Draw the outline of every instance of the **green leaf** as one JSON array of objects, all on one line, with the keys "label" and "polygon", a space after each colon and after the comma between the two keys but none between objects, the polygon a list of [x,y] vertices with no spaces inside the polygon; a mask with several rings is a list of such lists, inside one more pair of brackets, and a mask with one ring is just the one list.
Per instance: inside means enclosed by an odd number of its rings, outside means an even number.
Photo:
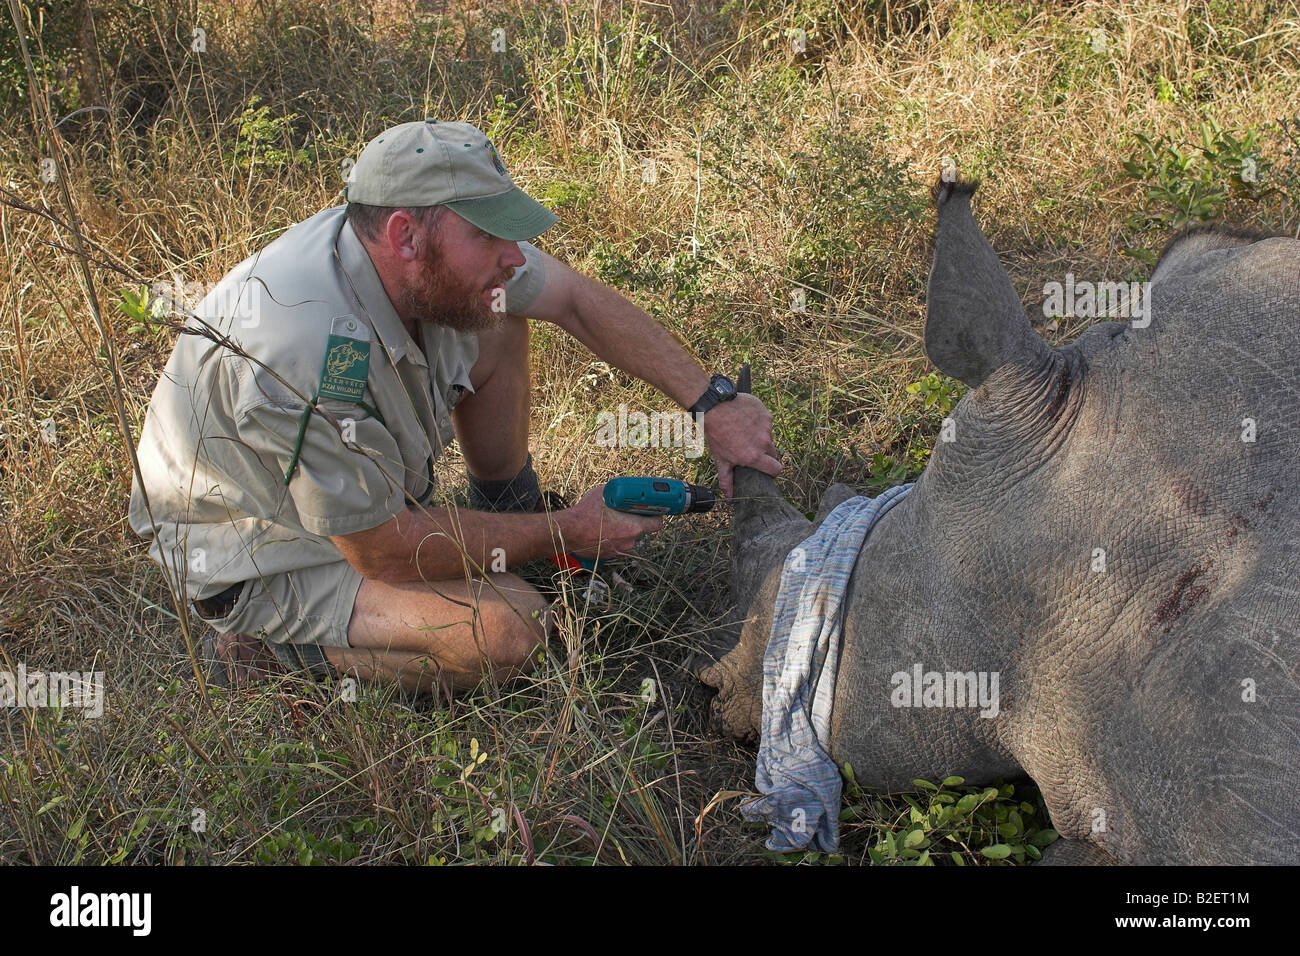
[{"label": "green leaf", "polygon": [[62,794],[55,797],[41,806],[38,810],[36,815],[39,816],[59,805],[68,799],[68,794]]},{"label": "green leaf", "polygon": [[1005,844],[995,844],[991,846],[981,848],[980,854],[989,859],[999,860],[1007,858],[1011,853],[1011,848]]},{"label": "green leaf", "polygon": [[949,776],[942,781],[942,785],[945,787],[954,787],[959,786],[964,783],[964,778],[957,776]]},{"label": "green leaf", "polygon": [[1043,848],[1055,842],[1059,837],[1059,833],[1051,828],[1046,828],[1036,832],[1029,840],[1030,844],[1036,847]]},{"label": "green leaf", "polygon": [[925,841],[925,831],[920,829],[915,829],[908,832],[904,839],[903,844],[906,847],[916,847]]},{"label": "green leaf", "polygon": [[143,309],[148,297],[148,290],[147,286],[142,285],[138,293],[126,288],[120,294],[120,300],[116,307],[124,313],[138,318],[142,316]]},{"label": "green leaf", "polygon": [[950,855],[955,865],[960,866],[965,866],[966,864],[963,854],[959,852],[953,851]]},{"label": "green leaf", "polygon": [[956,813],[965,816],[970,814],[981,802],[981,795],[977,794],[967,794],[958,800],[955,806]]},{"label": "green leaf", "polygon": [[934,784],[926,780],[918,779],[913,780],[913,784],[920,789],[923,789],[931,791],[937,791],[939,788]]}]

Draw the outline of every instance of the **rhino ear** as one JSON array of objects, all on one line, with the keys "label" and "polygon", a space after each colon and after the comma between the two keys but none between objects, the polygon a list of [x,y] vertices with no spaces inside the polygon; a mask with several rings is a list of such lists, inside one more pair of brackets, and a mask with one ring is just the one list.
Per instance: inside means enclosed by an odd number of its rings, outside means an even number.
[{"label": "rhino ear", "polygon": [[1014,288],[987,239],[976,224],[971,211],[971,199],[978,182],[941,182],[934,189],[938,215],[933,263],[928,286],[925,349],[932,362],[945,373],[975,388],[1001,366],[1014,362],[1038,365],[1047,360],[1050,349],[1031,327]]}]

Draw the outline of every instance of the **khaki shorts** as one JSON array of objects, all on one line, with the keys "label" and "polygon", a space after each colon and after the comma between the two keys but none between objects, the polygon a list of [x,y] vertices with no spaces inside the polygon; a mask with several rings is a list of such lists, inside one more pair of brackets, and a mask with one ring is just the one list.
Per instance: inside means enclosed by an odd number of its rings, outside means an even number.
[{"label": "khaki shorts", "polygon": [[260,636],[279,660],[292,669],[301,669],[315,677],[335,676],[336,672],[323,653],[322,647],[349,647],[348,628],[362,577],[346,560],[330,564],[278,574],[246,582],[230,611],[224,616],[205,620],[219,631]]}]

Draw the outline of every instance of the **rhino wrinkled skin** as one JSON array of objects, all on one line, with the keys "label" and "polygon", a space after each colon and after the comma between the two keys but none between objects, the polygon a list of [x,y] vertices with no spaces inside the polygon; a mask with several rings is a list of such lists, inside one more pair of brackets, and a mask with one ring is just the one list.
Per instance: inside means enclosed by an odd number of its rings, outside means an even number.
[{"label": "rhino wrinkled skin", "polygon": [[[951,416],[955,440],[938,442],[912,493],[874,527],[853,574],[834,705],[831,755],[853,765],[859,784],[885,791],[908,790],[913,779],[958,775],[975,784],[1027,775],[1039,785],[1060,840],[1047,861],[1146,863],[1295,863],[1300,856],[1300,588],[1296,585],[1300,551],[1300,242],[1224,229],[1195,229],[1171,240],[1152,275],[1148,317],[1094,325],[1071,345],[1053,350],[1034,332],[1012,284],[971,214],[972,183],[940,183],[935,190],[938,218],[925,336],[926,352],[938,368],[972,386]],[[729,641],[705,654],[699,675],[719,691],[711,706],[718,729],[756,741],[761,711],[761,665],[783,558],[816,527],[781,498],[769,476],[738,468],[735,482],[733,594],[738,623]],[[998,673],[998,715],[982,718],[977,707],[893,706],[891,678],[920,666],[925,671]],[[839,484],[829,490],[817,521],[852,492]]]}]

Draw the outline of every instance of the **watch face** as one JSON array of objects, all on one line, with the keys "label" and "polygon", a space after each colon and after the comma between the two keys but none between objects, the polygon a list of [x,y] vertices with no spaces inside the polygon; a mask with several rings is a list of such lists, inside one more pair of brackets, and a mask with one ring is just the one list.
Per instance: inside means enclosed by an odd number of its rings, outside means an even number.
[{"label": "watch face", "polygon": [[711,389],[723,400],[734,397],[735,393],[735,386],[730,380],[723,376],[717,376],[711,383]]}]

